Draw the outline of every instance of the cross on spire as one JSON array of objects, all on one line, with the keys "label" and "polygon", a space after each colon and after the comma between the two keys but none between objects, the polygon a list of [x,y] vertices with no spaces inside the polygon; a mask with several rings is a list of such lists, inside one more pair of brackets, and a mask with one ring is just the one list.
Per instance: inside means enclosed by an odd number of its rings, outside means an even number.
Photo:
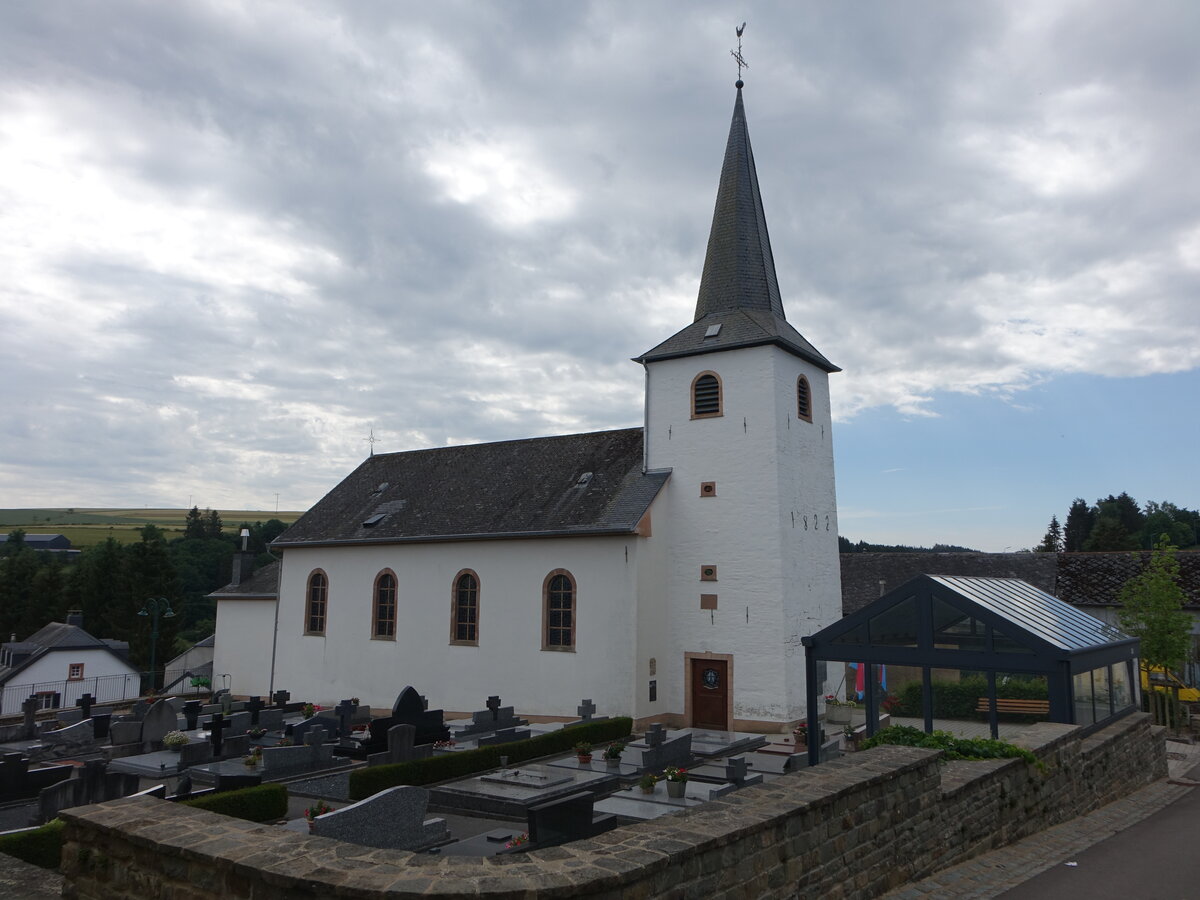
[{"label": "cross on spire", "polygon": [[741,88],[743,84],[742,82],[741,73],[742,68],[748,68],[748,64],[745,60],[742,54],[742,35],[746,26],[744,21],[741,26],[735,29],[738,40],[738,45],[736,50],[731,49],[729,52],[736,62],[738,69],[738,76],[737,87]]}]

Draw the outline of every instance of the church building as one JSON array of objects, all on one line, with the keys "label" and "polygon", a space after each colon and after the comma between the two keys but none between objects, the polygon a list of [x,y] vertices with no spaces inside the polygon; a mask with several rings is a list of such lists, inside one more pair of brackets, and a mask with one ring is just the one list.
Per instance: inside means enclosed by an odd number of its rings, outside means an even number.
[{"label": "church building", "polygon": [[215,673],[228,673],[234,694],[264,694],[280,688],[321,703],[354,696],[375,707],[390,706],[400,689],[411,683],[437,707],[468,712],[496,693],[525,714],[573,716],[581,698],[592,698],[600,713],[702,728],[776,731],[806,715],[803,638],[841,618],[841,597],[828,374],[840,371],[786,321],[747,127],[740,78],[693,322],[634,360],[645,368],[645,425],[637,428],[372,455],[273,543],[281,559],[277,587],[218,592]]}]

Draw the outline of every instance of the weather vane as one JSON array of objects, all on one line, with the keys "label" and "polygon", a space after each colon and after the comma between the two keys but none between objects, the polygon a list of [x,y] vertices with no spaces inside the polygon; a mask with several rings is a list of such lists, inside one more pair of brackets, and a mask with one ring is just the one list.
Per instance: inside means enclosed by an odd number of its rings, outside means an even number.
[{"label": "weather vane", "polygon": [[369,434],[368,438],[365,438],[364,441],[368,442],[370,446],[370,455],[373,456],[374,444],[380,440],[374,436],[372,427]]},{"label": "weather vane", "polygon": [[730,50],[730,54],[735,60],[738,67],[738,85],[740,88],[742,82],[741,75],[742,68],[748,68],[748,64],[744,59],[742,52],[742,44],[741,40],[746,24],[744,21],[741,26],[735,29],[738,40],[738,45],[736,50]]}]

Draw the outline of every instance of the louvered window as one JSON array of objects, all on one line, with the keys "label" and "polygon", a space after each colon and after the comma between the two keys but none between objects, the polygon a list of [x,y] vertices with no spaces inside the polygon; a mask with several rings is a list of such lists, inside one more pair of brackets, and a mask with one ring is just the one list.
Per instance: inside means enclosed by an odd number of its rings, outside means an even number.
[{"label": "louvered window", "polygon": [[326,575],[320,571],[313,571],[308,581],[306,608],[305,630],[307,634],[323,635],[325,633],[328,589],[328,581]]},{"label": "louvered window", "polygon": [[478,643],[479,583],[477,576],[472,572],[462,572],[455,580],[454,589],[452,635],[452,643],[474,645]]},{"label": "louvered window", "polygon": [[397,605],[397,579],[391,572],[384,572],[378,576],[375,589],[373,623],[373,637],[380,638],[394,638],[396,629]]},{"label": "louvered window", "polygon": [[811,394],[809,382],[805,376],[801,375],[798,379],[797,384],[797,414],[800,419],[810,422],[812,421]]},{"label": "louvered window", "polygon": [[703,373],[697,377],[693,383],[692,413],[694,418],[699,417],[710,417],[722,415],[721,382],[714,373]]}]

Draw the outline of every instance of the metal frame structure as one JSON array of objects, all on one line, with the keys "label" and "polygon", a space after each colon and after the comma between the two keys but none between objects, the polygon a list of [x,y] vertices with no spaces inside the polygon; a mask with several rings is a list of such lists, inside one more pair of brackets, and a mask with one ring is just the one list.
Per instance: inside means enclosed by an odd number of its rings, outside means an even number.
[{"label": "metal frame structure", "polygon": [[[819,762],[820,742],[817,718],[820,663],[849,662],[867,665],[864,681],[867,735],[877,731],[879,699],[874,667],[878,665],[902,665],[922,669],[922,709],[926,733],[933,730],[933,699],[931,669],[975,670],[986,674],[991,734],[997,736],[996,673],[1043,675],[1047,681],[1050,721],[1075,724],[1075,676],[1108,666],[1125,666],[1131,704],[1094,718],[1097,724],[1136,710],[1139,640],[1018,579],[921,575],[909,581],[855,613],[802,640],[806,651],[807,697],[810,730],[809,765]],[[949,633],[949,625],[970,619],[974,630],[968,643]],[[964,650],[963,643],[975,644]]]}]

